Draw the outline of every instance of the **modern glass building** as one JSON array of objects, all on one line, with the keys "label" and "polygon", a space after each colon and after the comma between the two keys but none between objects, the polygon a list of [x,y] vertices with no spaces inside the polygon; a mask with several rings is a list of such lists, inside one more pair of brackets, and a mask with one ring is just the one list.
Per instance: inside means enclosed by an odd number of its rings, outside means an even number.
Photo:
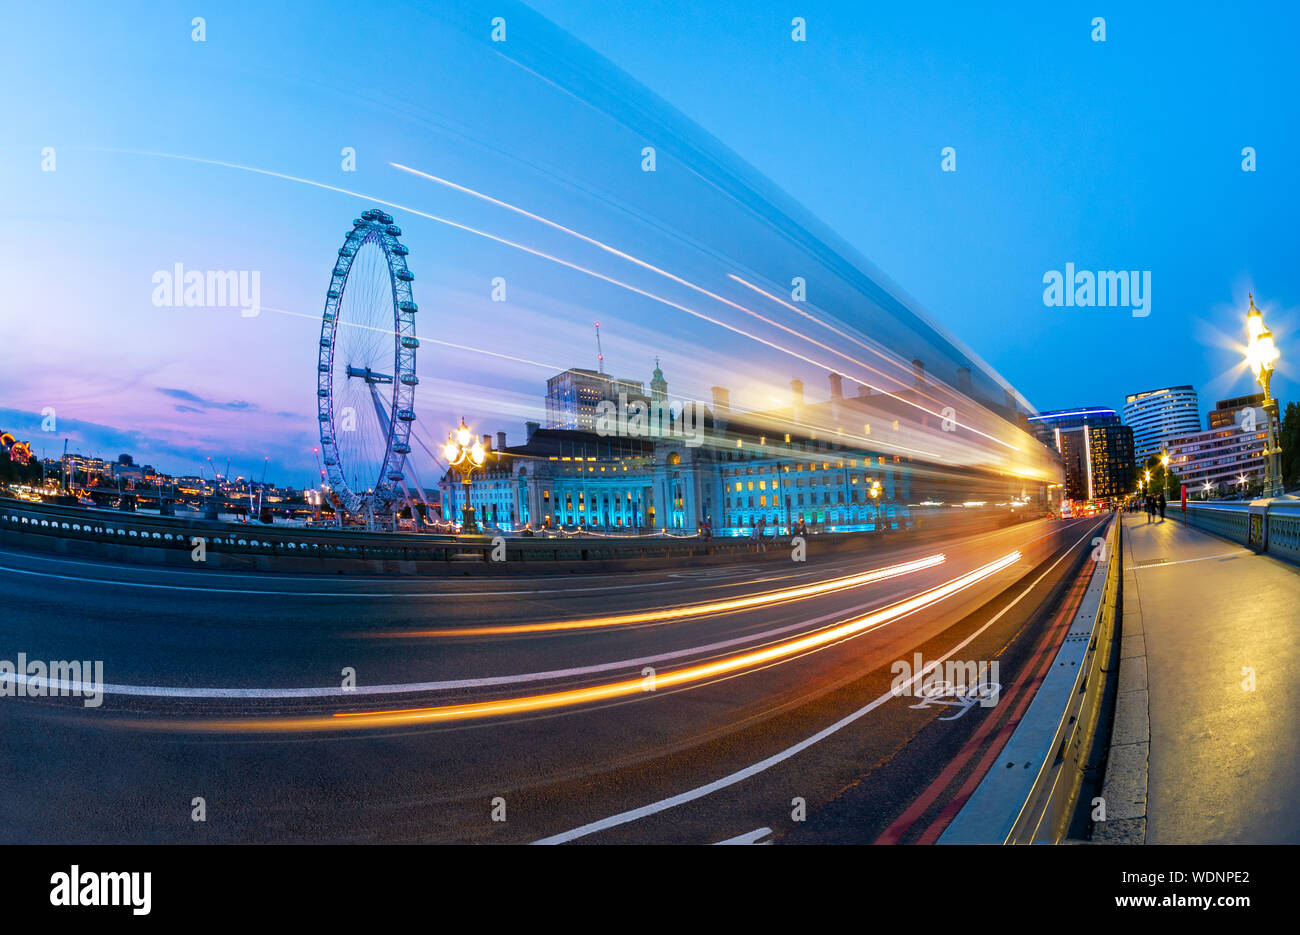
[{"label": "modern glass building", "polygon": [[548,379],[546,399],[547,428],[593,431],[595,424],[596,407],[602,401],[618,402],[621,394],[629,400],[647,400],[643,384],[638,381],[614,378],[606,374],[584,368],[570,368]]},{"label": "modern glass building", "polygon": [[1132,429],[1136,462],[1139,466],[1153,455],[1158,455],[1169,439],[1177,436],[1201,431],[1198,396],[1192,385],[1183,385],[1127,395],[1123,411],[1123,422]]},{"label": "modern glass building", "polygon": [[1101,407],[1088,407],[1047,412],[1029,418],[1040,439],[1060,453],[1065,473],[1065,498],[1072,500],[1116,499],[1132,494],[1136,475],[1133,434],[1129,426],[1122,424],[1115,410]]}]

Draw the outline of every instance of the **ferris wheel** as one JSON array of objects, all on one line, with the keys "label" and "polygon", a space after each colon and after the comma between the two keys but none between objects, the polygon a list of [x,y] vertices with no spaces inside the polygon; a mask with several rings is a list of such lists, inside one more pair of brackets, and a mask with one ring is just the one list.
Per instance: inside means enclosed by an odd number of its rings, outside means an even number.
[{"label": "ferris wheel", "polygon": [[406,266],[407,248],[400,242],[401,230],[380,208],[361,212],[337,253],[322,317],[318,364],[318,412],[321,454],[328,481],[343,510],[371,518],[389,511],[407,496],[405,480],[414,412],[415,358],[419,342],[415,334],[416,306],[412,294],[413,275]]}]

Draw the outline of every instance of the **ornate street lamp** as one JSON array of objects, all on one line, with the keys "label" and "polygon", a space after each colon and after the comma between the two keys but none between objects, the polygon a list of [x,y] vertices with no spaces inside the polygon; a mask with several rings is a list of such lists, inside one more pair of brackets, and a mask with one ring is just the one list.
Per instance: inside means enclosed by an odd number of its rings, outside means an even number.
[{"label": "ornate street lamp", "polygon": [[1265,326],[1262,314],[1253,303],[1253,294],[1250,294],[1247,321],[1249,343],[1247,349],[1247,360],[1264,395],[1264,407],[1268,420],[1267,448],[1265,452],[1265,479],[1263,497],[1281,496],[1283,489],[1279,460],[1281,452],[1279,428],[1271,404],[1270,384],[1274,366],[1280,355],[1271,333]]},{"label": "ornate street lamp", "polygon": [[1164,479],[1164,489],[1166,500],[1169,500],[1169,485],[1168,474],[1169,456],[1166,449],[1162,450],[1161,459],[1162,471]]},{"label": "ornate street lamp", "polygon": [[464,503],[462,533],[474,533],[479,530],[475,519],[475,512],[470,499],[472,470],[483,465],[486,459],[486,453],[481,443],[466,425],[463,416],[460,425],[454,433],[449,433],[443,452],[447,460],[449,467],[456,468],[461,474],[465,500]]}]

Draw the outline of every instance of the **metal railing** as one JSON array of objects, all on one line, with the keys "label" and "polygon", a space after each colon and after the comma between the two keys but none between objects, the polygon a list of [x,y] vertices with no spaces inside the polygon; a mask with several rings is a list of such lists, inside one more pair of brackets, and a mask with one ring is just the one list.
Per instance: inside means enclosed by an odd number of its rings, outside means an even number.
[{"label": "metal railing", "polygon": [[[1186,519],[1188,525],[1262,552],[1300,563],[1300,499],[1283,497],[1251,501],[1188,501]],[[1180,507],[1172,505],[1174,510],[1173,516],[1177,517]]]},{"label": "metal railing", "polygon": [[[412,563],[489,562],[499,550],[492,536],[460,536],[293,527],[235,523],[42,503],[0,498],[0,539],[9,534],[55,537],[65,540],[175,552],[178,560],[202,541],[207,558],[226,556]],[[757,552],[759,543],[750,538],[701,538],[656,535],[639,537],[503,537],[505,553],[500,563],[546,564],[726,556]],[[831,548],[874,541],[895,541],[892,535],[868,536],[846,533],[819,533],[816,539]],[[789,536],[763,538],[764,554],[775,553],[788,544]]]}]

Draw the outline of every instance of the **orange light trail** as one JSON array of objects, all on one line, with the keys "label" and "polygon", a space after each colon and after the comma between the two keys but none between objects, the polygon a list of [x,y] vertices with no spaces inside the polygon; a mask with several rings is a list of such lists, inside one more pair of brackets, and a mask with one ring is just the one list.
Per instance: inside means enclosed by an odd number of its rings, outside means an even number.
[{"label": "orange light trail", "polygon": [[[332,715],[252,720],[218,720],[194,723],[147,722],[133,726],[155,729],[213,732],[276,732],[349,730],[468,720],[510,715],[529,714],[590,703],[615,700],[647,692],[648,677],[543,694],[470,703],[379,711],[338,712]],[[652,676],[654,690],[696,683],[789,659],[862,634],[938,602],[976,584],[1021,560],[1018,550],[955,579],[871,614],[789,641]]]},{"label": "orange light trail", "polygon": [[449,628],[407,632],[397,631],[366,635],[381,638],[416,638],[505,635],[614,627],[664,621],[772,605],[843,590],[937,566],[946,560],[944,554],[935,554],[924,558],[820,583],[726,600],[666,607],[655,610],[603,617],[526,624],[465,628]]}]

